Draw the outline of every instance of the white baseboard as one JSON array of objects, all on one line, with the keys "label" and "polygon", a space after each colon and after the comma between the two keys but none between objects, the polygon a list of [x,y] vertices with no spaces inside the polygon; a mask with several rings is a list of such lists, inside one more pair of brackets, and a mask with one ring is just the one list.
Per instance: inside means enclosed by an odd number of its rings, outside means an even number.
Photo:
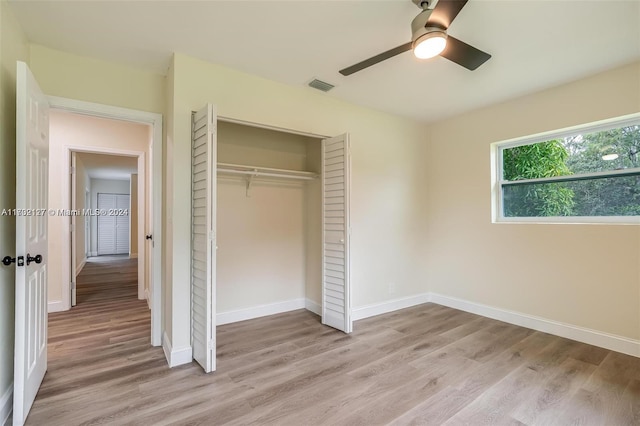
[{"label": "white baseboard", "polygon": [[265,316],[277,314],[299,309],[305,309],[306,305],[304,298],[300,298],[281,302],[256,306],[249,308],[226,312],[218,313],[216,316],[217,325],[221,325],[257,318]]},{"label": "white baseboard", "polygon": [[322,315],[322,309],[321,305],[309,299],[305,299],[305,309],[316,314],[317,315]]},{"label": "white baseboard", "polygon": [[13,381],[0,398],[0,425],[6,425],[9,418],[12,412],[13,406]]},{"label": "white baseboard", "polygon": [[640,357],[640,341],[595,330],[559,322],[517,312],[493,307],[456,298],[435,293],[430,293],[432,302],[441,305],[480,315],[486,317],[570,339],[630,355]]},{"label": "white baseboard", "polygon": [[86,258],[85,258],[78,264],[75,273],[75,277],[77,277],[85,265],[86,263]]},{"label": "white baseboard", "polygon": [[48,313],[57,312],[61,312],[67,310],[68,310],[64,304],[63,301],[49,301],[48,304]]},{"label": "white baseboard", "polygon": [[402,309],[426,303],[430,301],[430,293],[424,293],[413,296],[395,299],[384,302],[368,305],[352,309],[352,320],[354,321]]},{"label": "white baseboard", "polygon": [[190,346],[184,348],[174,349],[165,331],[163,335],[162,344],[163,350],[169,366],[170,368],[181,365],[189,363],[193,360],[192,349]]},{"label": "white baseboard", "polygon": [[130,253],[129,256],[129,258],[133,259],[134,258],[138,258],[138,254],[136,253]]}]

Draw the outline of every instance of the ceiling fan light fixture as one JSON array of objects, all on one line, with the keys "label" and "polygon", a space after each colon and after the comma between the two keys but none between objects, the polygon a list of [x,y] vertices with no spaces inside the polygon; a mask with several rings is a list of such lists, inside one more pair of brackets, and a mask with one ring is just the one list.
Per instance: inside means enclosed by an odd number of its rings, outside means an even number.
[{"label": "ceiling fan light fixture", "polygon": [[434,57],[443,52],[447,43],[447,34],[441,30],[435,30],[426,33],[417,38],[413,43],[413,54],[419,59],[426,59]]}]

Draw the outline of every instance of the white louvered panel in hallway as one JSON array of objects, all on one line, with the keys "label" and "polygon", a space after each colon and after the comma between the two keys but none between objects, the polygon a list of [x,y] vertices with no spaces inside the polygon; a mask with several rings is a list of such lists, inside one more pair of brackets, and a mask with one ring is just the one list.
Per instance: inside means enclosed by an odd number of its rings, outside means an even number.
[{"label": "white louvered panel in hallway", "polygon": [[[116,194],[115,220],[116,230],[116,254],[128,254],[130,250],[130,195],[120,194]],[[126,210],[127,214],[120,214]]]},{"label": "white louvered panel in hallway", "polygon": [[97,198],[97,209],[108,214],[100,214],[97,218],[97,250],[99,255],[128,254],[130,245],[129,244],[129,215],[120,214],[120,211],[129,211],[130,205],[130,196],[126,194],[98,193]]},{"label": "white louvered panel in hallway", "polygon": [[215,289],[213,284],[215,276],[215,211],[216,189],[216,154],[215,131],[216,118],[212,105],[207,106],[193,115],[192,152],[191,248],[191,302],[192,318],[191,331],[193,358],[208,372],[215,370],[215,305],[214,301]]},{"label": "white louvered panel in hallway", "polygon": [[349,174],[350,168],[348,135],[342,135],[334,138],[323,140],[322,147],[322,181],[323,213],[322,219],[323,233],[323,260],[322,319],[323,323],[349,333],[352,329],[350,306],[349,277]]}]

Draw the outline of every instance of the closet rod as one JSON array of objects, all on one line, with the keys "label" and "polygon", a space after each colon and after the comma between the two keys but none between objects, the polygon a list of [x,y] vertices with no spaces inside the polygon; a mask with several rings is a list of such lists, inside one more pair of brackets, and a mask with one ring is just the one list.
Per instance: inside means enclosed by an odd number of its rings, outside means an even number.
[{"label": "closet rod", "polygon": [[218,168],[218,172],[222,173],[239,174],[254,176],[262,176],[273,177],[294,179],[305,180],[312,180],[316,178],[315,176],[299,175],[286,174],[265,172],[261,172],[257,170],[242,170],[226,169]]},{"label": "closet rod", "polygon": [[217,165],[218,169],[222,169],[226,170],[231,169],[253,171],[257,170],[257,171],[273,173],[289,174],[315,176],[315,173],[310,172],[293,170],[289,169],[273,168],[257,166],[253,165],[246,165],[218,162]]}]

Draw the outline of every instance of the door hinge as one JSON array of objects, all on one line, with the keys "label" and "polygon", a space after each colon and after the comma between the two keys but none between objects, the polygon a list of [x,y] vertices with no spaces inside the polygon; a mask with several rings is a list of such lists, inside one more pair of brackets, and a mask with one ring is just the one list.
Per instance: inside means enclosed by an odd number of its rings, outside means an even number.
[{"label": "door hinge", "polygon": [[69,283],[71,284],[71,289],[74,290],[76,289],[76,282],[71,281],[73,282]]},{"label": "door hinge", "polygon": [[75,174],[76,172],[76,167],[72,166],[70,168],[70,174]]},{"label": "door hinge", "polygon": [[216,240],[215,239],[215,231],[211,230],[208,233],[208,239],[212,241]]},{"label": "door hinge", "polygon": [[208,343],[208,349],[211,350],[215,349],[215,344],[216,346],[215,340],[209,340]]}]

